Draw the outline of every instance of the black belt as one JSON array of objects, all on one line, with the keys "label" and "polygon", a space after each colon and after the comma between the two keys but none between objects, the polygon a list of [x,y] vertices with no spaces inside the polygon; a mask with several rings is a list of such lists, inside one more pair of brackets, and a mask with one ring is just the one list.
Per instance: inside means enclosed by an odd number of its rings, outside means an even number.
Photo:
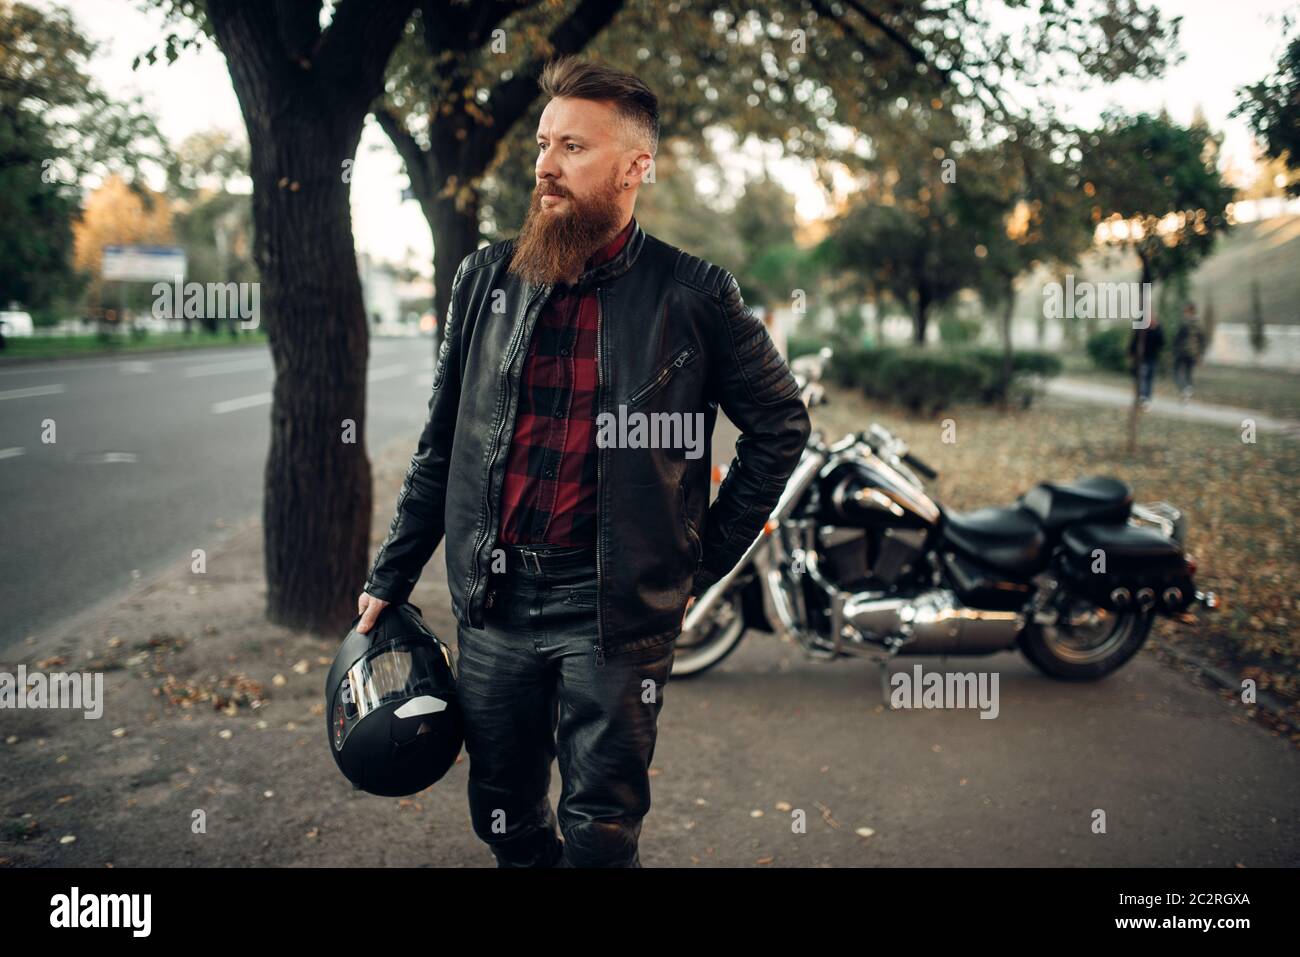
[{"label": "black belt", "polygon": [[502,543],[500,547],[507,553],[508,565],[518,562],[518,567],[538,573],[576,567],[585,564],[594,564],[596,559],[596,550],[594,546],[565,546],[548,544],[530,545],[515,545]]}]

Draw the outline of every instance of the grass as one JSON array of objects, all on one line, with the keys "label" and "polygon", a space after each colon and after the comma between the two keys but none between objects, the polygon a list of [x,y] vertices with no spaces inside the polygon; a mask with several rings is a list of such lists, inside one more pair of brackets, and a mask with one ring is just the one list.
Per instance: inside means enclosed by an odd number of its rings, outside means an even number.
[{"label": "grass", "polygon": [[[1194,397],[1196,401],[1243,408],[1285,418],[1300,419],[1300,374],[1277,369],[1249,368],[1230,366],[1200,365],[1193,372]],[[1064,358],[1065,364],[1063,375],[1130,390],[1133,380],[1127,375],[1099,370],[1083,356],[1075,354]],[[1158,373],[1154,391],[1156,396],[1176,400],[1179,396],[1171,374]]]},{"label": "grass", "polygon": [[268,341],[264,331],[258,330],[233,338],[227,333],[212,334],[204,333],[152,333],[138,339],[118,334],[104,340],[95,334],[64,337],[41,336],[25,337],[6,337],[4,350],[0,352],[0,364],[16,359],[51,359],[73,357],[147,353],[153,351],[181,349],[265,345]]},{"label": "grass", "polygon": [[[1182,508],[1189,518],[1186,549],[1198,559],[1197,587],[1215,591],[1223,601],[1222,610],[1203,614],[1197,626],[1158,619],[1155,632],[1166,640],[1245,678],[1287,702],[1295,716],[1300,718],[1300,629],[1300,597],[1294,579],[1300,564],[1300,529],[1294,505],[1300,485],[1300,442],[1276,434],[1261,435],[1255,444],[1243,444],[1238,430],[1146,415],[1140,425],[1138,454],[1130,457],[1125,451],[1127,411],[1077,405],[1046,396],[1028,410],[999,411],[981,407],[953,408],[933,418],[909,418],[902,410],[874,403],[854,391],[828,387],[831,404],[813,411],[815,423],[833,440],[874,420],[899,434],[921,458],[939,470],[940,477],[928,486],[939,501],[956,510],[1009,502],[1040,480],[1070,480],[1089,474],[1114,474],[1131,484],[1137,501],[1167,500]],[[956,442],[943,442],[947,420]]]}]

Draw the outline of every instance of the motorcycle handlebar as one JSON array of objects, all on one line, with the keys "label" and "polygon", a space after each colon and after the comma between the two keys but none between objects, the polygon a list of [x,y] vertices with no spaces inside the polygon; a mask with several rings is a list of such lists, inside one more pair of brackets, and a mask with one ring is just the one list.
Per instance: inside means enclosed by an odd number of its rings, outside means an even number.
[{"label": "motorcycle handlebar", "polygon": [[936,479],[938,474],[937,471],[909,452],[902,456],[902,460],[907,464],[930,480]]}]

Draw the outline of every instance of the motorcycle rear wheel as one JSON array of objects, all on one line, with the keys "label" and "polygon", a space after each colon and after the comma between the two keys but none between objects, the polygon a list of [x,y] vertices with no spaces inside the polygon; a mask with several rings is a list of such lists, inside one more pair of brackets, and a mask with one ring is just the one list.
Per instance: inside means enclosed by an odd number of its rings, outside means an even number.
[{"label": "motorcycle rear wheel", "polygon": [[1119,612],[1109,611],[1081,597],[1074,597],[1054,625],[1028,624],[1019,636],[1019,645],[1026,656],[1041,672],[1059,680],[1082,681],[1099,680],[1122,666],[1138,652],[1148,637],[1154,621],[1154,612],[1130,610]]}]

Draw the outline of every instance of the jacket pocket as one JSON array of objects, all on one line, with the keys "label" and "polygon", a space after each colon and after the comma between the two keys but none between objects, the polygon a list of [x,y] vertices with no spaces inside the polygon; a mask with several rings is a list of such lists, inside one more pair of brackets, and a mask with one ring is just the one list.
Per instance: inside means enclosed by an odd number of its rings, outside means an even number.
[{"label": "jacket pocket", "polygon": [[694,344],[688,344],[675,350],[672,358],[631,394],[628,400],[629,407],[634,406],[651,397],[661,390],[679,370],[694,360],[699,352]]}]

